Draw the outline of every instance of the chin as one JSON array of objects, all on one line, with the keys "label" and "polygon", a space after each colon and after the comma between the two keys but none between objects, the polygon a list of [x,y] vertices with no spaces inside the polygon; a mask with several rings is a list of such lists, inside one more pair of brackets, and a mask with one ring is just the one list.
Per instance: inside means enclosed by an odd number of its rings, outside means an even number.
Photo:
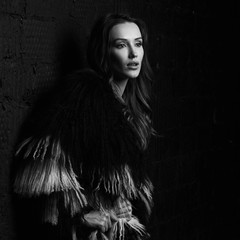
[{"label": "chin", "polygon": [[136,72],[127,72],[129,73],[125,75],[129,78],[137,78],[138,77],[140,72],[138,71],[134,71]]}]

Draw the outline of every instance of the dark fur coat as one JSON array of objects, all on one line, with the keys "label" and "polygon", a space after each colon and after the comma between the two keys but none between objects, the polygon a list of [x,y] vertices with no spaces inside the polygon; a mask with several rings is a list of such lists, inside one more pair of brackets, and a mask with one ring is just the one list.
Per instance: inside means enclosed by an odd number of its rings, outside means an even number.
[{"label": "dark fur coat", "polygon": [[144,216],[149,216],[152,204],[152,185],[145,173],[145,162],[143,156],[143,151],[137,146],[136,134],[124,114],[124,105],[116,98],[110,85],[91,70],[82,70],[69,77],[70,84],[66,85],[65,89],[56,94],[45,110],[43,115],[36,120],[34,130],[21,142],[16,154],[20,165],[14,183],[14,191],[25,199],[33,199],[36,203],[35,207],[42,210],[35,217],[42,219],[46,228],[50,229],[56,239],[107,239],[106,235],[95,229],[90,229],[81,224],[81,215],[90,210],[108,211],[113,210],[119,198],[128,199],[133,205],[133,215],[131,220],[120,219],[114,226],[114,239],[145,239],[147,234],[144,224]]}]

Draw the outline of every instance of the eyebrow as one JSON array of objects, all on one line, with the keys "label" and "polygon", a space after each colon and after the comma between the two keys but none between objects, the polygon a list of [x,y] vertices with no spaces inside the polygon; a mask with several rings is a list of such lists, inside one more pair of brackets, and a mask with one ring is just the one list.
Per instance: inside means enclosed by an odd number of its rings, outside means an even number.
[{"label": "eyebrow", "polygon": [[[122,38],[116,38],[115,40],[114,38],[112,42],[121,41],[128,41],[128,39]],[[137,37],[139,38],[135,38],[134,40],[143,40],[143,38],[141,37]]]}]

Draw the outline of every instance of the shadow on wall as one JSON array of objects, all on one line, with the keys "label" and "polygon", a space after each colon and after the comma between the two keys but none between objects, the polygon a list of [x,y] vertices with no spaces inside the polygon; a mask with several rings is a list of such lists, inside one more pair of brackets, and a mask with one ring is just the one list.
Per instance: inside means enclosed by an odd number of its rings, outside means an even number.
[{"label": "shadow on wall", "polygon": [[63,79],[65,76],[74,71],[81,68],[86,67],[86,55],[85,51],[86,47],[84,46],[86,43],[86,39],[82,38],[87,34],[83,33],[79,33],[79,31],[77,31],[76,27],[72,28],[72,27],[67,25],[64,29],[61,29],[59,34],[57,34],[57,49],[56,54],[59,70],[58,69],[59,79]]},{"label": "shadow on wall", "polygon": [[[57,34],[56,43],[56,54],[57,70],[56,79],[53,85],[52,85],[46,90],[36,89],[37,95],[32,97],[29,101],[24,103],[29,107],[29,111],[21,127],[18,138],[16,143],[15,150],[17,149],[17,145],[24,139],[29,136],[35,134],[39,134],[37,128],[39,123],[39,119],[43,119],[49,114],[48,110],[50,105],[54,104],[55,98],[60,95],[59,93],[71,82],[66,82],[66,76],[78,69],[80,69],[86,66],[85,59],[82,50],[82,44],[81,39],[74,30],[70,29],[70,30],[65,27]],[[46,224],[42,225],[41,223],[42,205],[45,201],[44,197],[29,198],[24,196],[20,196],[14,193],[12,188],[12,199],[14,226],[16,238],[18,240],[23,239],[27,240],[34,239],[45,239],[47,235],[49,239],[54,239],[60,237],[55,235],[56,233],[61,234],[61,229],[53,228]],[[23,161],[14,157],[11,168],[11,182],[12,186],[16,175],[24,161]],[[46,119],[42,121],[46,123]]]}]

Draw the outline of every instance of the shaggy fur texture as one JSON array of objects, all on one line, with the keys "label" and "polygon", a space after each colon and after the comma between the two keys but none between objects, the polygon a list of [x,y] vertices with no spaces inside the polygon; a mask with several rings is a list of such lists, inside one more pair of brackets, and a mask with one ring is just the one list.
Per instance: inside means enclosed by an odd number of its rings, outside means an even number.
[{"label": "shaggy fur texture", "polygon": [[[133,202],[142,202],[148,216],[151,212],[152,202],[152,184],[145,174],[145,163],[142,152],[136,144],[136,134],[123,113],[125,107],[115,96],[109,84],[107,84],[93,72],[89,70],[85,70],[76,73],[69,78],[71,84],[59,94],[47,108],[43,118],[39,119],[34,132],[21,143],[16,154],[22,162],[14,183],[15,192],[28,197],[33,197],[43,195],[48,196],[45,205],[43,220],[57,226],[62,211],[66,212],[70,220],[79,217],[87,208],[103,211],[113,211],[119,198],[126,198]],[[145,226],[140,221],[136,212],[130,221],[121,218],[114,226],[112,239],[127,239],[130,232],[137,239],[145,239]],[[92,230],[89,235],[89,239],[109,239],[106,235]],[[72,239],[81,239],[76,222],[72,221]]]}]

